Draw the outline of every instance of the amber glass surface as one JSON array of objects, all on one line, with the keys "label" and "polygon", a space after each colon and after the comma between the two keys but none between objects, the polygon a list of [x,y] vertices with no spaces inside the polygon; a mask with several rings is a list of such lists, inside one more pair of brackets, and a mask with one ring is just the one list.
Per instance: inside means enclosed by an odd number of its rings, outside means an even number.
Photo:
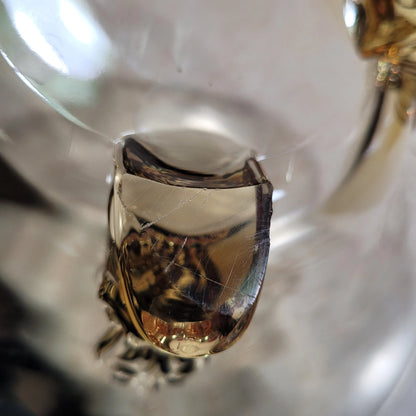
[{"label": "amber glass surface", "polygon": [[128,138],[117,145],[114,187],[109,204],[109,217],[111,244],[106,277],[114,280],[118,298],[112,305],[128,329],[159,348],[183,357],[197,357],[222,351],[234,343],[244,332],[254,312],[263,281],[269,249],[269,230],[272,188],[254,158],[247,159],[240,169],[220,175],[183,170],[167,164],[151,153],[135,139]]}]

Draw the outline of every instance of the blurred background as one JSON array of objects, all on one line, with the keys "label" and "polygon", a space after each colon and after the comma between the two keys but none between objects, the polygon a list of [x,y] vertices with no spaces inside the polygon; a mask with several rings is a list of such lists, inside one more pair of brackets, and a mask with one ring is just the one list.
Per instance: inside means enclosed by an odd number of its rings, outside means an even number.
[{"label": "blurred background", "polygon": [[[416,238],[415,143],[411,132],[389,156],[392,168],[378,162],[375,177],[360,182],[360,192],[341,194],[361,141],[359,133],[372,103],[376,64],[358,59],[345,28],[342,3],[338,0],[244,1],[148,1],[4,0],[0,6],[0,154],[0,415],[81,415],[95,416],[166,415],[277,415],[281,416],[344,415],[413,415],[416,366],[414,361],[416,304],[414,247]],[[139,381],[124,385],[114,382],[110,363],[96,357],[95,346],[109,324],[104,305],[97,295],[106,254],[107,233],[106,214],[113,170],[113,141],[132,132],[171,154],[178,148],[190,157],[203,141],[219,137],[255,151],[275,189],[269,266],[257,312],[247,332],[234,347],[216,356],[182,384],[148,392]],[[235,155],[224,153],[224,160],[232,160]]]}]

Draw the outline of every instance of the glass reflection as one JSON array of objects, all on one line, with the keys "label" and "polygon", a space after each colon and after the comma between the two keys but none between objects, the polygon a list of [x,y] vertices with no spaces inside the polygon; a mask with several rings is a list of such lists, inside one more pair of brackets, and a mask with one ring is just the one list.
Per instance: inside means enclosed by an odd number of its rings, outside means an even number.
[{"label": "glass reflection", "polygon": [[35,53],[46,63],[51,67],[64,74],[68,74],[68,69],[64,62],[60,58],[58,54],[52,46],[48,42],[42,34],[37,26],[30,16],[18,10],[14,14],[13,18],[15,26],[19,34],[31,50]]},{"label": "glass reflection", "polygon": [[375,397],[380,396],[390,389],[392,384],[398,377],[400,373],[397,369],[402,369],[406,363],[409,356],[409,351],[411,351],[412,340],[405,336],[400,335],[393,338],[376,352],[363,369],[357,383],[357,387],[360,393],[364,397]]},{"label": "glass reflection", "polygon": [[[85,9],[83,10],[77,5],[73,1],[65,0],[60,0],[60,16],[65,26],[72,35],[81,42],[90,45],[98,41],[98,32],[102,32],[96,23],[85,13]],[[101,37],[104,33],[100,33]]]},{"label": "glass reflection", "polygon": [[[97,22],[84,2],[77,0],[62,0],[58,2],[38,1],[34,10],[32,2],[25,0],[14,1],[10,0],[5,0],[4,5],[14,28],[27,47],[39,57],[42,62],[52,69],[64,75],[81,80],[88,80],[95,79],[106,67],[110,51],[110,42],[104,31]],[[5,49],[5,53],[10,52],[15,55],[17,54],[13,49],[13,41],[9,39],[1,47]],[[11,58],[17,67],[27,59],[22,55],[17,55],[18,62]]]},{"label": "glass reflection", "polygon": [[344,11],[343,9],[344,16],[344,20],[345,24],[348,29],[352,28],[356,23],[357,15],[357,7],[355,3],[350,0],[347,0],[344,5]]}]

